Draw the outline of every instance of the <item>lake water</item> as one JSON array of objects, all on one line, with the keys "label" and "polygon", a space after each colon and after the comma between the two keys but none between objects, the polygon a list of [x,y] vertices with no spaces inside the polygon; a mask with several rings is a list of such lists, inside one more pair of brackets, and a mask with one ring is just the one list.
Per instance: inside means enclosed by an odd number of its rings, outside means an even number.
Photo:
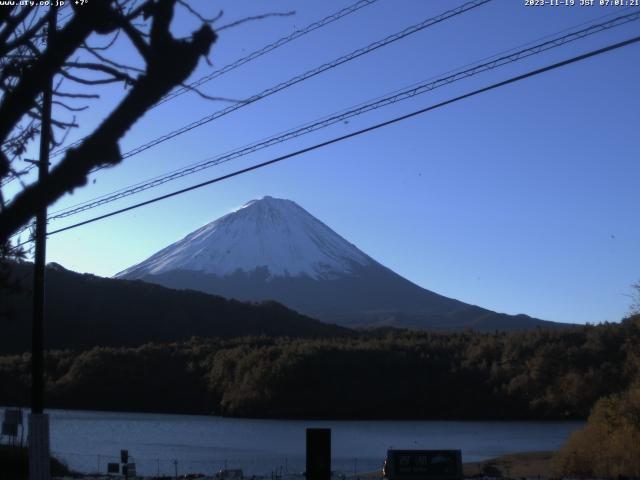
[{"label": "lake water", "polygon": [[267,475],[274,471],[286,473],[299,473],[304,470],[305,454],[305,428],[310,427],[327,427],[332,429],[332,470],[350,475],[379,470],[388,448],[427,449],[462,449],[463,461],[476,461],[508,453],[558,449],[565,441],[571,432],[581,427],[585,422],[410,421],[303,421],[236,419],[206,416],[51,410],[51,450],[72,468],[84,472],[106,472],[107,462],[119,462],[119,449],[128,449],[136,464],[138,474],[147,475],[167,474],[201,473],[209,475],[222,468],[242,468],[245,474]]}]

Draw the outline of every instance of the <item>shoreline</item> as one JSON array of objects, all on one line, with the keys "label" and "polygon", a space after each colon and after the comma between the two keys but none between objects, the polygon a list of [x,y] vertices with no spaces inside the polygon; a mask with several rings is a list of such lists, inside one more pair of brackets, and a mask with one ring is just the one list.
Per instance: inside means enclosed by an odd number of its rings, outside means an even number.
[{"label": "shoreline", "polygon": [[[463,478],[503,478],[507,479],[522,478],[552,478],[551,462],[555,451],[533,451],[508,454],[480,461],[463,463]],[[92,479],[97,480],[113,478],[107,475],[64,472],[59,472],[51,477],[56,480],[79,479]],[[360,473],[355,477],[336,477],[354,480],[368,479],[366,480],[382,479],[381,471],[374,471],[365,473]],[[288,475],[281,478],[298,478],[298,475]],[[139,477],[140,479],[157,478],[152,476]],[[254,476],[255,479],[263,478],[267,480],[266,476]],[[213,477],[203,477],[204,480]]]},{"label": "shoreline", "polygon": [[[586,423],[588,418],[560,416],[556,418],[535,418],[526,416],[520,417],[496,417],[492,416],[480,417],[449,416],[431,417],[386,416],[372,417],[334,416],[262,416],[240,415],[223,415],[214,411],[205,412],[148,410],[126,409],[127,408],[117,409],[66,407],[56,405],[44,408],[44,413],[65,412],[100,413],[108,414],[182,416],[213,418],[233,420],[280,421],[298,422],[303,421],[315,422],[319,421],[336,422],[466,422],[481,423],[485,422],[498,423],[514,423],[551,424],[561,422],[579,422]],[[7,409],[21,409],[27,416],[32,408],[28,405],[13,405],[0,403],[0,411]]]}]

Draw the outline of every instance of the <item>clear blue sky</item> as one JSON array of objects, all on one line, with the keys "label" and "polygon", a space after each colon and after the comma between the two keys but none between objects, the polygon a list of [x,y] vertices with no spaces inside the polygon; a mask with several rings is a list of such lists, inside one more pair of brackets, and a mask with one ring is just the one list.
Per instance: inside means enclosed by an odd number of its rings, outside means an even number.
[{"label": "clear blue sky", "polygon": [[[640,44],[479,96],[378,131],[237,178],[50,238],[47,259],[78,271],[110,276],[253,198],[269,195],[292,199],[375,259],[417,284],[441,294],[502,312],[527,314],[544,319],[578,323],[620,320],[628,310],[630,285],[640,278],[640,231],[638,191],[640,180]],[[630,12],[620,7],[555,6],[526,7],[523,0],[495,0],[490,3],[337,68],[130,159],[118,167],[95,174],[95,182],[60,201],[52,211],[226,151],[606,14]],[[448,0],[380,0],[373,5],[298,40],[204,86],[206,94],[243,99],[270,86],[464,2]],[[309,145],[442,100],[496,81],[640,33],[640,21],[478,76],[227,164],[50,226],[56,228]],[[296,10],[296,16],[261,20],[223,32],[210,55],[215,69],[347,5],[349,1],[212,2],[200,0],[193,4],[208,15],[223,7],[225,15],[221,23],[263,12]],[[124,151],[227,105],[187,94],[148,113],[121,142]],[[94,125],[122,94],[121,87],[103,90],[103,99],[82,119],[85,126]],[[193,28],[193,21],[186,17],[177,19],[177,31]],[[203,62],[192,78],[198,78],[212,69]],[[119,45],[120,58],[131,55],[124,45]],[[70,141],[89,132],[85,129],[72,134]]]}]

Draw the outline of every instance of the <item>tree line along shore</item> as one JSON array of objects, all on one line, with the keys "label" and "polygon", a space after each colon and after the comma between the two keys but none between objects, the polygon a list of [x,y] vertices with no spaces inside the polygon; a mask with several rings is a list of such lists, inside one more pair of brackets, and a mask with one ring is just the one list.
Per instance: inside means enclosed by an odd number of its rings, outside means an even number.
[{"label": "tree line along shore", "polygon": [[[79,351],[67,349],[46,353],[46,396],[49,407],[162,412],[272,418],[413,418],[436,419],[586,419],[598,399],[625,391],[640,379],[640,316],[636,316],[619,323],[566,329],[491,334],[467,332],[449,334],[387,330],[363,332],[356,336],[330,338],[250,337],[227,339],[196,339],[175,343],[150,343],[136,347],[97,347]],[[30,380],[30,354],[0,355],[0,403],[7,405],[28,404]]]}]

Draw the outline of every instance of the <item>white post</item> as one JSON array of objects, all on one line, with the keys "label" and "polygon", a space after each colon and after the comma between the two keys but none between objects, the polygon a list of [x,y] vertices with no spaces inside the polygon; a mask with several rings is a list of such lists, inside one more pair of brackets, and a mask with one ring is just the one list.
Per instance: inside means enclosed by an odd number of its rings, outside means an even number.
[{"label": "white post", "polygon": [[29,457],[29,480],[50,480],[50,471],[51,467],[50,460],[49,429],[49,418],[48,414],[29,414],[29,433],[28,437]]}]

